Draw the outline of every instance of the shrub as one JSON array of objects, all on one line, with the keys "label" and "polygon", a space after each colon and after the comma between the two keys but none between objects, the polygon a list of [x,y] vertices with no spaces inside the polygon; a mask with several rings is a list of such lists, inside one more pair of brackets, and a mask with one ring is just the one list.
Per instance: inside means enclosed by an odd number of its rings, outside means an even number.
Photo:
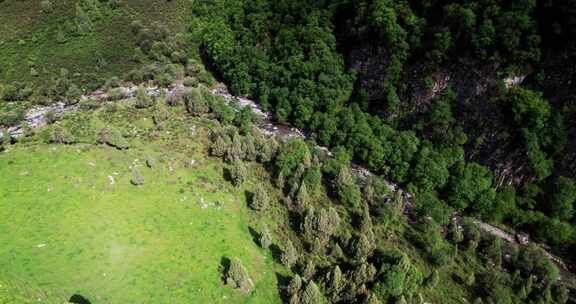
[{"label": "shrub", "polygon": [[41,9],[43,13],[49,13],[53,12],[54,7],[53,6],[52,2],[49,0],[45,0],[41,1]]},{"label": "shrub", "polygon": [[315,283],[313,282],[315,281],[310,281],[300,296],[300,303],[303,304],[316,304],[321,303],[322,299],[322,295],[319,289]]},{"label": "shrub", "polygon": [[197,116],[207,113],[209,110],[208,105],[203,95],[201,90],[197,88],[193,88],[190,92],[184,94],[183,99],[187,109],[190,114]]},{"label": "shrub", "polygon": [[75,139],[68,129],[60,126],[56,126],[58,127],[53,128],[50,134],[50,136],[49,140],[51,143],[60,144],[71,144],[75,142]]},{"label": "shrub", "polygon": [[226,274],[226,283],[234,288],[239,290],[243,292],[248,292],[253,288],[253,283],[248,274],[246,270],[239,259],[234,258],[231,262]]},{"label": "shrub", "polygon": [[135,107],[139,109],[149,108],[150,107],[154,105],[154,99],[149,95],[144,87],[140,86],[137,90],[136,95],[136,100]]},{"label": "shrub", "polygon": [[260,246],[265,249],[268,249],[272,244],[272,237],[269,230],[267,225],[265,224],[263,224],[260,235],[259,240]]},{"label": "shrub", "polygon": [[252,197],[250,203],[250,207],[255,210],[260,211],[266,210],[268,207],[270,199],[268,194],[264,187],[260,185],[257,185],[252,195]]},{"label": "shrub", "polygon": [[105,128],[100,131],[98,139],[98,143],[103,143],[118,149],[128,149],[130,146],[128,142],[121,133],[117,130],[113,128]]},{"label": "shrub", "polygon": [[120,100],[124,98],[125,96],[123,90],[120,88],[111,88],[107,90],[107,94],[108,100],[113,101]]},{"label": "shrub", "polygon": [[233,185],[237,187],[240,187],[244,181],[245,181],[248,174],[247,170],[243,163],[240,160],[236,161],[232,164],[232,168],[230,170],[230,177]]},{"label": "shrub", "polygon": [[290,240],[288,239],[285,244],[280,258],[283,265],[289,268],[291,268],[297,260],[298,258],[298,253]]},{"label": "shrub", "polygon": [[15,109],[10,111],[4,112],[0,112],[0,125],[7,126],[14,126],[21,122],[25,117],[25,113],[23,110],[19,109]]}]

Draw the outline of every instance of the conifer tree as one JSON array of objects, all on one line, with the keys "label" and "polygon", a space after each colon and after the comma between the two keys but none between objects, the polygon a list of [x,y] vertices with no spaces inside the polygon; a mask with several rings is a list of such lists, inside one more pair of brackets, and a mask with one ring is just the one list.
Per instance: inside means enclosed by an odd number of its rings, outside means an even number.
[{"label": "conifer tree", "polygon": [[338,294],[341,290],[343,287],[345,282],[344,281],[342,272],[339,266],[340,265],[336,265],[329,274],[327,287],[329,291],[333,296]]},{"label": "conifer tree", "polygon": [[250,278],[246,270],[239,259],[235,258],[231,261],[228,271],[226,275],[226,283],[234,288],[239,290],[243,292],[247,292],[251,290],[253,286],[252,280]]},{"label": "conifer tree", "polygon": [[271,246],[272,242],[272,237],[269,230],[267,225],[263,223],[259,239],[260,246],[265,249],[267,249]]},{"label": "conifer tree", "polygon": [[260,211],[266,210],[268,208],[270,199],[268,194],[267,192],[262,185],[258,184],[255,188],[250,203],[250,207],[255,210]]},{"label": "conifer tree", "polygon": [[292,243],[288,238],[284,246],[283,251],[281,255],[281,261],[283,265],[289,268],[291,268],[297,260],[298,258],[298,254]]},{"label": "conifer tree", "polygon": [[287,295],[290,297],[296,296],[297,300],[298,299],[298,295],[300,290],[302,286],[302,282],[301,278],[297,273],[291,280],[289,284],[286,289]]},{"label": "conifer tree", "polygon": [[189,113],[195,116],[199,116],[208,112],[209,108],[207,103],[202,93],[201,89],[197,88],[192,88],[190,92],[183,95],[184,102]]},{"label": "conifer tree", "polygon": [[217,136],[213,143],[211,147],[211,154],[214,156],[221,157],[225,156],[230,146],[229,139],[227,136]]},{"label": "conifer tree", "polygon": [[233,185],[237,187],[240,187],[245,180],[248,174],[247,170],[242,161],[238,160],[234,162],[230,170],[230,177]]},{"label": "conifer tree", "polygon": [[374,248],[373,244],[369,241],[366,235],[362,234],[360,234],[356,239],[354,243],[353,244],[353,250],[354,258],[359,261],[365,261],[371,254]]},{"label": "conifer tree", "polygon": [[257,153],[255,145],[253,136],[251,134],[247,134],[243,139],[242,144],[242,149],[244,156],[245,160],[250,161],[255,161],[257,157]]},{"label": "conifer tree", "polygon": [[312,259],[308,259],[306,262],[306,263],[302,272],[302,275],[306,281],[312,279],[316,271],[316,265]]},{"label": "conifer tree", "polygon": [[303,291],[300,297],[300,303],[303,304],[317,304],[321,303],[322,295],[318,287],[314,282],[315,281],[310,281],[306,287]]},{"label": "conifer tree", "polygon": [[226,161],[231,162],[239,161],[240,160],[244,159],[244,154],[242,148],[242,141],[240,136],[236,131],[232,136],[232,143],[228,146],[228,150],[225,157]]},{"label": "conifer tree", "polygon": [[338,242],[335,242],[335,243],[331,251],[331,256],[336,259],[340,259],[344,257],[344,255],[343,251]]},{"label": "conifer tree", "polygon": [[376,296],[372,293],[370,293],[366,298],[364,302],[366,304],[381,304],[381,303]]},{"label": "conifer tree", "polygon": [[305,183],[302,183],[299,188],[298,192],[296,196],[296,203],[299,210],[303,210],[308,204],[310,199]]},{"label": "conifer tree", "polygon": [[439,273],[437,269],[433,270],[429,278],[427,283],[428,287],[432,288],[436,288],[440,280]]},{"label": "conifer tree", "polygon": [[153,105],[153,101],[151,96],[146,91],[145,87],[141,86],[139,86],[136,91],[136,105],[135,103],[136,108],[147,108]]}]

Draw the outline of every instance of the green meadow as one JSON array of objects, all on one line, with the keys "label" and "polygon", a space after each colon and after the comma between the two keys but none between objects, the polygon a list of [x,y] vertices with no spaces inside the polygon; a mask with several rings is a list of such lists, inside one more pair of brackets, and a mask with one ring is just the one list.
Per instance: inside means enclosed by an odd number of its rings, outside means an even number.
[{"label": "green meadow", "polygon": [[[146,123],[146,111],[139,111],[141,117],[134,113],[135,123],[124,122],[136,134],[148,130],[150,137],[140,138],[136,135],[130,138],[131,149],[119,150],[101,145],[54,145],[42,143],[40,135],[29,141],[12,146],[0,156],[0,303],[24,303],[28,302],[63,303],[73,294],[80,294],[94,303],[279,303],[276,268],[282,273],[281,267],[273,261],[271,254],[257,246],[248,227],[258,227],[261,217],[246,207],[246,192],[255,181],[250,181],[241,188],[234,188],[223,176],[225,164],[207,156],[205,142],[210,124],[187,119],[160,131],[149,131],[154,128]],[[252,292],[243,294],[223,284],[221,267],[226,258],[239,257],[256,285]],[[107,124],[126,114],[121,111],[100,122],[95,113],[84,124]],[[130,183],[135,169],[144,179],[143,186],[135,186]],[[255,172],[263,172],[263,168],[253,168],[250,178],[255,179]],[[148,158],[152,164],[151,169],[146,162]]]}]

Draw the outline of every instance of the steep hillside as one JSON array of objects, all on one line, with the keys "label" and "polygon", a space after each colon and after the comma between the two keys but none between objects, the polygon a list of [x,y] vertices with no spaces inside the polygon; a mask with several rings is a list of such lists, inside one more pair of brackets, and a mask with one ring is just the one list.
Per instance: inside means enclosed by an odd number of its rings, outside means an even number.
[{"label": "steep hillside", "polygon": [[107,1],[77,0],[48,1],[36,0],[24,1],[8,0],[0,2],[0,59],[0,79],[5,83],[21,81],[41,87],[49,82],[65,68],[71,76],[73,81],[82,88],[95,89],[111,76],[122,76],[138,65],[137,37],[133,31],[132,22],[138,21],[147,26],[157,22],[165,26],[172,32],[184,32],[190,19],[191,2],[187,0]]}]

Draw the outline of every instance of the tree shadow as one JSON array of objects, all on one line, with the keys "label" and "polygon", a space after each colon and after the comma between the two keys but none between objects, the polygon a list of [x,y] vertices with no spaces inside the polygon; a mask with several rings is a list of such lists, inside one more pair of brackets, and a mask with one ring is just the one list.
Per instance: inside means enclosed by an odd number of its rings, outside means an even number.
[{"label": "tree shadow", "polygon": [[292,277],[286,276],[285,276],[277,272],[276,271],[277,285],[277,289],[282,299],[286,302],[288,302],[288,296],[286,290],[286,289],[290,282],[291,278]]},{"label": "tree shadow", "polygon": [[220,263],[219,270],[221,274],[221,280],[224,282],[226,282],[226,274],[228,271],[230,267],[231,261],[228,257],[223,256],[221,259]]},{"label": "tree shadow", "polygon": [[89,300],[82,296],[77,294],[73,294],[68,301],[69,303],[80,304],[91,304],[91,302]]},{"label": "tree shadow", "polygon": [[251,235],[253,242],[257,244],[259,246],[261,246],[259,239],[260,237],[260,233],[253,228],[252,227],[248,227],[250,235]]},{"label": "tree shadow", "polygon": [[280,263],[281,263],[281,259],[282,249],[276,244],[272,244],[269,248],[272,255],[273,259]]},{"label": "tree shadow", "polygon": [[246,202],[246,207],[249,208],[250,208],[250,201],[251,203],[254,196],[254,193],[251,192],[245,189],[244,194]]},{"label": "tree shadow", "polygon": [[226,168],[223,168],[223,172],[222,172],[224,180],[230,182],[232,181],[230,169]]}]

